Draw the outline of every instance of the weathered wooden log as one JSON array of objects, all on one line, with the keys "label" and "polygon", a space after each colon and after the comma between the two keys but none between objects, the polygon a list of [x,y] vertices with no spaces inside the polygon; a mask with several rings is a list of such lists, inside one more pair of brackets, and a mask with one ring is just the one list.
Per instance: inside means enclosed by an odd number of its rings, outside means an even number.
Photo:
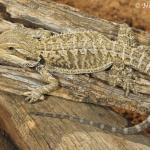
[{"label": "weathered wooden log", "polygon": [[[43,149],[45,150],[54,149],[58,150],[63,149],[67,150],[72,149],[78,149],[95,150],[106,149],[113,146],[115,150],[124,148],[129,149],[149,149],[149,138],[139,135],[125,136],[126,141],[122,137],[122,135],[115,135],[106,133],[96,128],[82,125],[63,120],[47,118],[41,118],[30,116],[27,112],[34,111],[39,111],[66,112],[69,114],[73,114],[93,120],[99,121],[116,126],[123,126],[127,123],[122,118],[110,110],[92,105],[87,105],[83,103],[78,103],[65,101],[65,99],[76,101],[78,98],[84,102],[98,104],[96,105],[115,106],[142,113],[149,113],[150,108],[149,83],[149,78],[141,74],[139,84],[141,95],[130,94],[129,97],[124,97],[123,89],[111,87],[107,83],[107,72],[98,74],[94,74],[92,78],[84,75],[76,76],[69,76],[57,74],[54,74],[59,80],[61,84],[61,88],[50,94],[51,96],[47,97],[47,100],[34,104],[29,104],[24,102],[23,92],[27,90],[28,87],[37,87],[43,85],[40,75],[29,69],[26,70],[12,66],[6,66],[1,61],[0,72],[0,91],[6,91],[4,92],[0,92],[0,115],[3,129],[9,134],[19,148],[24,150],[29,149],[34,150]],[[42,27],[41,28],[56,32],[66,32],[76,30],[96,30],[104,34],[110,38],[116,39],[117,36],[118,24],[109,22],[104,20],[100,20],[81,13],[76,9],[49,1],[50,2],[39,0],[35,1],[31,0],[30,1],[26,0],[19,1],[15,0],[0,0],[1,11],[3,19],[2,18],[2,23],[7,25],[8,28],[0,27],[1,32],[14,27],[16,23],[20,23],[27,27],[34,28]],[[139,43],[149,45],[150,41],[149,34],[144,34],[143,32],[135,30]],[[73,93],[76,98],[72,97]]]},{"label": "weathered wooden log", "polygon": [[[98,105],[109,106],[113,106],[122,108],[140,113],[145,114],[143,113],[148,113],[150,108],[149,96],[129,94],[131,95],[125,98],[124,93],[121,89],[117,89],[108,85],[107,85],[100,81],[96,78],[91,78],[87,76],[82,75],[74,76],[53,73],[55,74],[52,75],[59,79],[60,84],[61,88],[56,91],[49,93],[51,95],[64,98],[70,100],[80,102],[90,103]],[[16,94],[21,95],[23,95],[23,92],[27,91],[29,87],[38,87],[44,85],[44,83],[41,83],[41,79],[40,75],[30,70],[30,72],[26,70],[19,68],[3,66],[0,66],[0,77],[1,75],[0,84],[0,89],[7,92]],[[107,76],[107,74],[103,75],[101,72],[101,76]]]}]

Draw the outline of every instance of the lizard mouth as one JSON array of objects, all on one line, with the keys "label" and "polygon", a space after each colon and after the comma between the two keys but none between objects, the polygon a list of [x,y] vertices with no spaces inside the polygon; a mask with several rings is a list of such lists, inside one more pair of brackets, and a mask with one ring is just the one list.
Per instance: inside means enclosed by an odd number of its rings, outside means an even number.
[{"label": "lizard mouth", "polygon": [[38,54],[36,57],[36,53],[31,53],[31,52],[24,49],[25,48],[19,48],[15,46],[17,45],[7,44],[9,45],[5,44],[3,45],[1,44],[0,43],[1,50],[0,51],[4,51],[2,52],[12,55],[14,55],[27,60],[31,60],[36,61],[38,57]]},{"label": "lizard mouth", "polygon": [[27,60],[37,61],[39,56],[37,55],[35,54],[37,53],[32,53],[29,51],[22,49],[16,49],[16,53],[19,53],[17,54],[21,56],[19,57],[22,57],[26,59]]}]

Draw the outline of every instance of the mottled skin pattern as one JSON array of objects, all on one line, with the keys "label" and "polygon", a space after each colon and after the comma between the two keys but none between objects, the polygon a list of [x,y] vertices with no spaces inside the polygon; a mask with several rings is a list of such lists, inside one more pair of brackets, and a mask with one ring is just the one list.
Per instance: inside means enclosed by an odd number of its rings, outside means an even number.
[{"label": "mottled skin pattern", "polygon": [[[42,67],[50,72],[55,72],[67,74],[79,74],[92,73],[107,70],[111,65],[110,78],[110,84],[114,85],[121,85],[126,92],[127,96],[132,88],[133,93],[137,91],[134,87],[134,83],[137,77],[134,74],[134,69],[146,74],[150,75],[150,57],[149,47],[143,46],[136,46],[136,41],[131,29],[125,25],[122,25],[119,31],[117,41],[113,41],[109,39],[103,35],[97,32],[93,31],[78,32],[74,33],[69,33],[58,35],[52,36],[44,40],[44,42],[40,44],[41,48],[39,52],[36,52],[36,54],[40,54],[45,63]],[[30,101],[34,101],[39,98],[37,98],[32,95],[31,97],[29,96]],[[51,78],[49,83],[53,84],[51,80],[58,82]],[[47,90],[49,92],[51,89]],[[141,51],[141,53],[138,52]],[[42,92],[45,93],[45,91]],[[31,94],[31,92],[28,93]]]},{"label": "mottled skin pattern", "polygon": [[[110,84],[114,85],[121,85],[126,92],[124,93],[128,95],[130,91],[136,92],[134,86],[136,77],[133,70],[137,70],[140,72],[145,74],[150,75],[150,47],[146,46],[138,46],[134,35],[131,29],[127,25],[123,24],[120,28],[118,32],[118,39],[115,41],[109,39],[103,35],[98,32],[94,31],[85,31],[75,32],[71,33],[59,34],[52,36],[47,32],[41,31],[30,33],[30,31],[27,31],[22,27],[2,33],[0,36],[0,48],[6,50],[11,49],[11,51],[5,54],[1,51],[3,57],[9,59],[10,62],[14,63],[14,62],[23,67],[29,66],[30,67],[35,67],[38,72],[40,73],[43,78],[43,81],[47,82],[48,84],[39,88],[29,89],[30,91],[24,93],[26,100],[31,103],[40,100],[44,100],[44,94],[47,94],[59,87],[59,81],[53,77],[50,73],[54,72],[66,74],[80,74],[93,73],[101,71],[110,70]],[[125,134],[130,134],[137,133],[150,126],[150,116],[147,120],[140,124],[129,128],[118,128],[112,127],[98,123],[93,122],[71,116],[56,114],[48,114],[49,117],[53,117],[64,118],[72,120],[76,120],[83,123],[96,126],[109,131],[122,133]],[[34,113],[34,114],[43,116],[47,114],[44,113]],[[26,57],[30,58],[35,61],[30,61],[24,60]],[[15,59],[18,53],[19,51],[19,59]]]}]

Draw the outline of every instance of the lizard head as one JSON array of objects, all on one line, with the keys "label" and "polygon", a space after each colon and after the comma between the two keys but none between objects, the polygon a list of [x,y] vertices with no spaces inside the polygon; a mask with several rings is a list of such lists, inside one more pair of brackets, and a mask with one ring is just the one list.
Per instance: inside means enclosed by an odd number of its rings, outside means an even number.
[{"label": "lizard head", "polygon": [[39,57],[41,52],[40,47],[40,41],[39,43],[38,39],[33,38],[32,36],[25,32],[27,31],[22,28],[24,27],[16,27],[15,29],[11,29],[0,34],[0,48],[4,50],[5,52],[9,54],[18,56],[25,59],[38,60]]},{"label": "lizard head", "polygon": [[32,45],[30,48],[30,44],[26,46],[25,45],[23,46],[19,45],[19,46],[15,43],[2,43],[4,44],[0,44],[0,47],[4,50],[2,51],[6,51],[4,52],[11,55],[14,55],[24,59],[29,60],[37,61],[39,58],[41,52],[39,50],[37,46],[36,48],[36,44],[33,49]]},{"label": "lizard head", "polygon": [[25,34],[20,35],[16,34],[17,35],[13,34],[13,36],[8,32],[9,33],[4,33],[4,35],[1,35],[0,38],[0,48],[8,54],[17,56],[21,58],[32,60],[38,60],[41,52],[38,40],[24,35]]}]

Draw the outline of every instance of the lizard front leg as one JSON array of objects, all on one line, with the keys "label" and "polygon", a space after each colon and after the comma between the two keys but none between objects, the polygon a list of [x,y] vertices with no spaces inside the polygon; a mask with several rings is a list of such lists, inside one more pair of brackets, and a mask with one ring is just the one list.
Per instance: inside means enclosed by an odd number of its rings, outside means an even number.
[{"label": "lizard front leg", "polygon": [[39,100],[44,100],[44,94],[47,94],[51,92],[52,91],[56,90],[58,87],[58,80],[53,77],[43,65],[43,67],[39,66],[42,68],[38,69],[40,68],[37,69],[40,74],[41,74],[42,78],[43,81],[49,84],[42,86],[38,88],[29,88],[30,91],[24,93],[25,96],[28,96],[24,99],[30,103],[33,103]]}]

